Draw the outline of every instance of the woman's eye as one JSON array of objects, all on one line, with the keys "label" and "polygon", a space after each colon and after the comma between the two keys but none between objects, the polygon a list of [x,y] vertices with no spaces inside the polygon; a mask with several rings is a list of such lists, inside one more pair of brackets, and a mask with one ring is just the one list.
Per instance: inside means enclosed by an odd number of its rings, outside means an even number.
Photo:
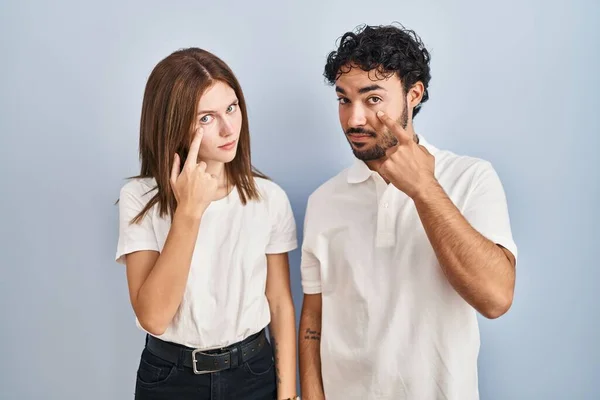
[{"label": "woman's eye", "polygon": [[206,115],[202,117],[201,116],[200,121],[201,123],[206,124],[212,121],[213,117],[210,115]]},{"label": "woman's eye", "polygon": [[230,105],[227,109],[227,113],[231,113],[235,111],[237,107],[237,104],[234,104]]}]

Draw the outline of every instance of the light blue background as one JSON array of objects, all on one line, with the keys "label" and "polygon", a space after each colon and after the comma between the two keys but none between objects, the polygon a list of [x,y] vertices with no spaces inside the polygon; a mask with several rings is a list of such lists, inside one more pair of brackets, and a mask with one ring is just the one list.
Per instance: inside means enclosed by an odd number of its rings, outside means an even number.
[{"label": "light blue background", "polygon": [[[416,119],[416,130],[437,146],[491,160],[504,183],[520,258],[513,310],[497,321],[481,320],[480,390],[482,400],[600,399],[600,333],[598,301],[600,270],[598,263],[599,215],[600,164],[595,157],[600,147],[599,133],[600,9],[598,1],[506,1],[492,3],[475,1],[378,1],[304,1],[294,5],[276,1],[140,1],[54,2],[5,0],[0,3],[0,250],[0,399],[132,399],[135,371],[144,336],[136,329],[128,297],[124,269],[113,261],[117,237],[117,207],[113,206],[124,178],[137,173],[138,122],[145,80],[155,63],[178,47],[205,46],[228,62],[240,79],[249,103],[254,163],[287,190],[297,218],[300,238],[306,198],[317,186],[351,162],[352,156],[338,125],[335,96],[322,77],[325,57],[341,34],[362,23],[381,24],[399,21],[419,32],[432,54],[431,99]],[[299,314],[301,299],[298,250],[291,255],[293,290]]]}]

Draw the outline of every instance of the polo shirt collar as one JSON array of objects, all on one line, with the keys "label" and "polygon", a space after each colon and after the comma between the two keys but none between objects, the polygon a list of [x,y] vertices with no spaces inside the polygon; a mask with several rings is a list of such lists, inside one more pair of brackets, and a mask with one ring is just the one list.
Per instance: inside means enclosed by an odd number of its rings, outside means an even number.
[{"label": "polo shirt collar", "polygon": [[370,170],[370,169],[364,161],[357,159],[355,159],[354,163],[349,169],[348,173],[347,178],[348,183],[352,184],[361,183],[369,179],[371,175],[374,171]]},{"label": "polo shirt collar", "polygon": [[[363,160],[355,159],[353,165],[349,168],[347,176],[347,182],[351,184],[355,184],[364,182],[368,180],[372,175],[377,173],[371,170]],[[431,154],[435,156],[437,149],[425,140],[425,139],[422,135],[418,135],[419,140],[419,144],[424,146]]]}]

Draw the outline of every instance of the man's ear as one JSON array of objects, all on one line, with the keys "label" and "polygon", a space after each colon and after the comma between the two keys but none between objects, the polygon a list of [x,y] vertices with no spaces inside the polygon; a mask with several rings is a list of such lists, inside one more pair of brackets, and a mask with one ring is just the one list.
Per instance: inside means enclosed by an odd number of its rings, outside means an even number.
[{"label": "man's ear", "polygon": [[413,110],[421,101],[423,97],[425,89],[423,84],[421,81],[417,81],[408,91],[407,95],[408,107]]}]

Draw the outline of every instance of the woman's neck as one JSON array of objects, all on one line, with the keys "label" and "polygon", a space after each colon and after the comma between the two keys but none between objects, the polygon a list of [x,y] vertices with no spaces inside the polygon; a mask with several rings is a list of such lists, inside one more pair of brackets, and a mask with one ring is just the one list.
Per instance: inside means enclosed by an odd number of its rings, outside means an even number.
[{"label": "woman's neck", "polygon": [[224,163],[215,161],[205,161],[207,165],[206,172],[210,174],[218,180],[218,187],[225,186],[227,182],[225,170]]},{"label": "woman's neck", "polygon": [[224,163],[215,161],[205,161],[207,165],[206,172],[212,175],[217,179],[218,183],[218,187],[216,195],[214,200],[218,200],[223,198],[230,194],[232,189],[231,182],[228,182],[227,176]]}]

